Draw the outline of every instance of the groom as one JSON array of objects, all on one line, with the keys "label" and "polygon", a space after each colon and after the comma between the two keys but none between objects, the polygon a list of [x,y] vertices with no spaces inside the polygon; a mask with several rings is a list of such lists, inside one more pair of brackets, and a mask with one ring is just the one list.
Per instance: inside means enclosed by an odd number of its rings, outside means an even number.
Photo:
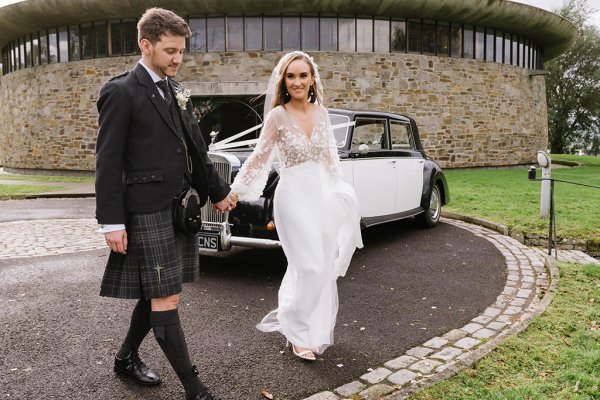
[{"label": "groom", "polygon": [[113,78],[101,88],[97,106],[99,113],[99,129],[96,151],[96,217],[111,251],[101,286],[101,295],[120,298],[139,299],[133,311],[128,332],[115,358],[114,371],[142,385],[153,386],[161,382],[157,374],[144,364],[138,354],[138,348],[150,329],[183,385],[187,400],[217,400],[199,380],[197,367],[192,365],[178,313],[178,305],[183,283],[193,281],[199,274],[198,236],[185,236],[174,231],[172,211],[174,197],[189,187],[196,188],[204,205],[208,196],[219,211],[228,211],[235,207],[236,199],[226,182],[221,179],[210,161],[186,92],[173,80],[182,61],[186,39],[192,34],[186,22],[171,11],[152,7],[146,11],[138,22],[138,41],[143,57],[133,70]]}]

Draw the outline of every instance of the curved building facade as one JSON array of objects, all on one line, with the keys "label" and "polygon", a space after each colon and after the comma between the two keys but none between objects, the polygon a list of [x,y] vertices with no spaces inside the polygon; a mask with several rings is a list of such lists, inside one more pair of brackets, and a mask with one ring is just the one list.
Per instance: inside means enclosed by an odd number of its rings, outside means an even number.
[{"label": "curved building facade", "polygon": [[177,80],[191,91],[203,130],[233,134],[257,123],[262,110],[251,101],[265,91],[272,68],[284,52],[299,49],[309,52],[320,67],[328,107],[396,112],[414,116],[420,127],[422,142],[429,156],[446,168],[515,165],[533,162],[537,151],[547,148],[547,117],[543,63],[571,46],[578,32],[571,23],[550,12],[510,1],[390,0],[353,0],[307,1],[303,0],[153,1],[96,0],[83,3],[75,0],[27,0],[0,8],[0,42],[3,70],[0,86],[0,165],[9,170],[94,171],[97,122],[95,103],[101,85],[111,77],[133,67],[140,57],[137,45],[136,20],[149,5],[170,9],[187,19],[193,31]]}]

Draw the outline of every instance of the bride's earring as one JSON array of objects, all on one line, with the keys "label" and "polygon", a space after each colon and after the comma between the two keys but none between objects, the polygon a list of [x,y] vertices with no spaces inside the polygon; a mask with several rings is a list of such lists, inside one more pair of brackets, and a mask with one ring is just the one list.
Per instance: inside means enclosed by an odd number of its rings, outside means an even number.
[{"label": "bride's earring", "polygon": [[290,95],[288,91],[286,90],[284,97],[287,99],[291,96]]}]

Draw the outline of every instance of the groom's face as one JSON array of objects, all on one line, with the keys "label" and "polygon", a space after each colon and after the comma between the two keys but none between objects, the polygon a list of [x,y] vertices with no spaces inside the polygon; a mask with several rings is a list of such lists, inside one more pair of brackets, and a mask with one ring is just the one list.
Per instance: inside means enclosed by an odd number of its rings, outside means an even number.
[{"label": "groom's face", "polygon": [[142,55],[144,63],[154,72],[162,78],[166,76],[173,78],[175,77],[182,61],[183,54],[185,51],[185,37],[181,36],[162,35],[157,43],[153,44],[143,38],[139,46],[142,48]]}]

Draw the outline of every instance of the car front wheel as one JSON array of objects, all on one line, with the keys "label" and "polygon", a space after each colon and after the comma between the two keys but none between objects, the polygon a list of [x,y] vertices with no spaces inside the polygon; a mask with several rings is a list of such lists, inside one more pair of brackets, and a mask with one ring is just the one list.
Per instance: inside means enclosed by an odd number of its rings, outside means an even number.
[{"label": "car front wheel", "polygon": [[440,219],[441,213],[441,207],[442,201],[439,187],[437,183],[433,184],[433,185],[429,194],[429,202],[428,206],[423,213],[416,216],[415,219],[418,225],[422,227],[428,228],[433,227],[437,225]]}]

